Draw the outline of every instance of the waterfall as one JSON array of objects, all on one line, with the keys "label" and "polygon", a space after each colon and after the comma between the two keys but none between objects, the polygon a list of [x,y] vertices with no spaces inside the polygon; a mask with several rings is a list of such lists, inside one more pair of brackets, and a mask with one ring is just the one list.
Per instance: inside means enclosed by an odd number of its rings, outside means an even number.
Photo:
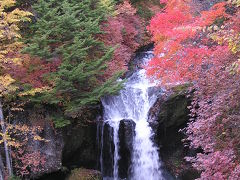
[{"label": "waterfall", "polygon": [[[162,175],[161,168],[161,163],[158,154],[158,149],[154,144],[152,140],[153,132],[147,121],[148,119],[148,113],[150,109],[157,99],[158,95],[160,92],[159,88],[158,88],[146,78],[146,74],[145,69],[139,69],[135,72],[128,78],[124,89],[120,91],[119,95],[113,96],[108,96],[103,98],[102,102],[104,109],[103,117],[104,121],[108,123],[113,129],[114,154],[113,173],[113,177],[112,179],[116,180],[120,179],[118,173],[118,167],[119,169],[118,161],[120,157],[119,152],[119,140],[118,133],[120,120],[124,120],[129,119],[135,122],[136,125],[135,130],[135,134],[133,138],[133,149],[130,169],[131,173],[127,179],[140,180],[160,180],[164,179]],[[143,57],[141,57],[142,65],[147,64],[149,60],[153,57],[152,51],[145,52]],[[102,157],[100,157],[102,162]]]},{"label": "waterfall", "polygon": [[13,172],[12,170],[11,159],[8,146],[6,138],[4,137],[6,134],[6,129],[4,121],[3,111],[2,108],[2,104],[0,100],[0,120],[3,136],[4,146],[6,161],[6,163],[8,171],[8,175],[11,176],[12,176]]}]

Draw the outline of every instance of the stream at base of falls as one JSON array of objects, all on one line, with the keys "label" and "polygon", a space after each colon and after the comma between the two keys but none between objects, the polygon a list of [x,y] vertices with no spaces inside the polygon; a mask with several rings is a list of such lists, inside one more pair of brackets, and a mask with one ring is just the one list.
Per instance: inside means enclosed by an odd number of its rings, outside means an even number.
[{"label": "stream at base of falls", "polygon": [[[102,98],[102,104],[104,108],[103,117],[103,124],[99,134],[101,135],[100,146],[101,151],[100,154],[100,167],[105,180],[109,179],[116,180],[122,179],[141,180],[164,180],[161,161],[159,157],[159,150],[155,145],[153,141],[153,131],[148,122],[148,114],[150,109],[156,101],[159,95],[161,95],[161,89],[147,79],[145,69],[139,67],[132,75],[128,77],[123,90],[121,90],[119,94],[115,96],[109,96]],[[119,134],[121,121],[126,124],[131,124],[132,130],[128,130],[126,133],[131,133],[132,138],[132,142],[120,142]],[[120,150],[120,144],[126,144],[130,143],[131,149],[129,153],[131,157],[128,165],[121,165],[120,161],[122,157],[120,156],[126,156],[126,152],[121,155]],[[146,65],[153,56],[152,51],[146,51],[141,54],[140,61],[141,65]],[[122,168],[127,168],[127,175],[120,175],[122,171]],[[108,128],[108,135],[106,135],[106,124]],[[108,150],[108,156],[104,151]]]}]

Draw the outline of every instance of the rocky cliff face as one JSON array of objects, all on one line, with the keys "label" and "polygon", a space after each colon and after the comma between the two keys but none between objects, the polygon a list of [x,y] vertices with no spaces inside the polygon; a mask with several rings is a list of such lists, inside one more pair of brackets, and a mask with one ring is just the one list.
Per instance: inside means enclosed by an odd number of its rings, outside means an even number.
[{"label": "rocky cliff face", "polygon": [[[19,135],[16,136],[16,142],[21,142],[22,146],[17,150],[13,149],[13,153],[18,157],[13,160],[13,165],[19,167],[15,170],[25,171],[30,173],[27,177],[36,178],[42,176],[42,175],[60,170],[62,166],[62,155],[64,144],[63,138],[63,134],[54,128],[53,124],[49,117],[49,112],[42,108],[38,107],[29,106],[23,111],[17,111],[13,113],[11,120],[11,124],[14,126],[22,125],[22,130]],[[40,129],[37,134],[44,140],[36,140],[34,133],[34,128],[39,126],[41,130]],[[16,154],[19,150],[20,154]],[[27,129],[33,129],[29,131]],[[44,163],[40,163],[41,160]]]},{"label": "rocky cliff face", "polygon": [[180,130],[186,127],[187,123],[189,119],[189,111],[187,107],[191,104],[191,96],[186,96],[190,94],[188,94],[184,86],[174,88],[176,89],[173,92],[165,96],[160,97],[153,107],[151,109],[149,115],[149,121],[155,132],[155,140],[160,148],[160,155],[165,166],[168,171],[178,179],[187,180],[191,180],[196,178],[199,176],[198,172],[194,170],[190,163],[186,162],[184,158],[186,156],[191,156],[196,153],[183,144],[182,140],[185,138],[184,133]]},{"label": "rocky cliff face", "polygon": [[[98,159],[98,150],[96,138],[97,136],[97,127],[96,118],[100,113],[99,106],[93,109],[88,117],[88,121],[82,121],[78,119],[73,120],[71,125],[64,128],[55,128],[50,116],[50,114],[59,113],[57,109],[49,107],[27,105],[24,109],[24,111],[18,111],[13,114],[11,120],[11,124],[15,126],[16,124],[26,125],[30,128],[37,127],[41,129],[38,133],[38,135],[45,140],[36,141],[31,133],[22,134],[17,136],[17,141],[21,141],[25,138],[26,142],[22,148],[27,156],[23,156],[24,159],[29,158],[31,154],[37,153],[40,157],[35,157],[35,161],[40,161],[40,159],[44,159],[44,163],[39,166],[28,166],[27,169],[30,173],[27,177],[34,179],[38,178],[43,179],[64,179],[65,175],[69,173],[71,169],[78,167],[83,167],[91,169],[97,169]],[[15,158],[13,164],[16,165]],[[1,146],[0,148],[0,154],[1,152]]]}]

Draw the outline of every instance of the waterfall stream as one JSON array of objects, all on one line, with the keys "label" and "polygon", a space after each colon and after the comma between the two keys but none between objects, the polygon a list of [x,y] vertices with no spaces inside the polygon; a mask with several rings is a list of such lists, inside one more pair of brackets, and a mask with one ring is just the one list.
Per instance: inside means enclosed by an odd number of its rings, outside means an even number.
[{"label": "waterfall stream", "polygon": [[[158,149],[154,144],[152,140],[153,132],[147,121],[149,111],[157,99],[160,92],[159,88],[156,88],[154,83],[148,82],[150,81],[146,78],[146,74],[145,69],[140,68],[130,76],[125,84],[125,88],[120,91],[119,95],[115,96],[110,96],[102,98],[102,102],[104,109],[103,117],[104,123],[108,123],[113,130],[112,137],[113,135],[114,153],[112,158],[113,160],[113,170],[112,177],[106,177],[103,179],[112,179],[117,180],[121,179],[119,176],[119,161],[120,157],[119,150],[119,125],[122,120],[132,120],[135,124],[135,130],[132,145],[132,151],[131,164],[129,168],[130,170],[129,176],[124,178],[135,180],[160,180],[164,179],[162,175],[161,164],[158,153]],[[147,64],[149,60],[153,57],[152,51],[146,51],[141,58],[142,65]],[[100,161],[104,161],[101,154]],[[101,162],[101,167],[105,163]],[[103,146],[103,142],[101,142],[101,146]],[[102,137],[102,141],[105,139]],[[102,131],[104,131],[104,127]]]}]

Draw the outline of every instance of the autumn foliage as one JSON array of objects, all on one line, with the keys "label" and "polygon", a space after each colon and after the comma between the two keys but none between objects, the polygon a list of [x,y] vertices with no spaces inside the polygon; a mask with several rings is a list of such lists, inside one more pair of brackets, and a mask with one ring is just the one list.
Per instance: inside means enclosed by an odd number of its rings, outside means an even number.
[{"label": "autumn foliage", "polygon": [[240,38],[239,40],[240,25],[239,23],[240,1],[219,2],[207,10],[200,12],[194,12],[194,4],[189,1],[173,0],[162,2],[166,4],[166,8],[152,19],[149,29],[153,36],[153,40],[156,45],[154,51],[155,57],[149,64],[148,71],[148,75],[154,79],[158,79],[162,85],[167,86],[190,81],[193,85],[190,90],[194,92],[192,104],[190,107],[191,113],[191,119],[185,131],[187,136],[186,140],[192,148],[202,149],[195,157],[186,157],[187,160],[193,163],[193,166],[201,172],[201,179],[227,179],[234,180],[240,178],[240,173],[239,134],[240,130],[239,122],[240,118],[239,109],[240,104],[239,89],[240,79],[239,72]]},{"label": "autumn foliage", "polygon": [[116,7],[116,16],[110,17],[102,25],[102,29],[104,33],[101,37],[102,40],[106,45],[115,47],[116,48],[114,52],[113,58],[109,61],[107,71],[104,73],[106,77],[112,76],[115,73],[119,71],[127,71],[127,65],[136,49],[138,48],[142,40],[140,35],[143,33],[143,29],[140,18],[136,14],[136,10],[128,1],[124,1],[124,2]]},{"label": "autumn foliage", "polygon": [[[52,1],[42,0],[31,2],[17,1],[17,5],[14,0],[0,0],[0,96],[0,100],[3,104],[4,116],[8,107],[13,104],[15,110],[20,103],[23,112],[26,105],[33,103],[46,104],[61,110],[60,118],[55,118],[51,113],[50,118],[54,123],[55,128],[64,126],[70,124],[69,117],[73,118],[80,117],[81,113],[86,114],[86,106],[98,103],[102,96],[118,92],[122,87],[122,82],[115,81],[121,75],[120,71],[126,71],[129,60],[142,41],[141,36],[143,30],[141,21],[136,14],[136,10],[127,0],[116,4],[116,0],[85,0],[81,1],[75,0],[54,0]],[[12,157],[13,173],[24,178],[28,178],[33,175],[47,170],[44,166],[46,159],[41,149],[38,151],[30,146],[31,142],[42,143],[46,141],[39,136],[43,131],[32,128],[23,123],[12,122],[7,115],[5,119],[6,132],[0,133],[0,144],[5,142],[12,151],[7,153]],[[2,174],[6,178],[12,174],[7,172]],[[20,8],[25,8],[34,12],[33,14]],[[10,108],[10,113],[15,111]],[[3,162],[6,167],[7,163]],[[11,123],[15,123],[14,127]],[[83,118],[78,118],[84,121]]]},{"label": "autumn foliage", "polygon": [[169,1],[163,11],[155,16],[151,21],[149,29],[153,36],[153,40],[155,43],[155,50],[154,48],[155,58],[149,63],[148,70],[148,75],[153,76],[158,79],[161,77],[161,81],[165,83],[182,82],[194,79],[200,70],[201,72],[200,66],[208,62],[206,62],[215,50],[214,46],[210,48],[204,38],[204,28],[212,24],[218,18],[222,18],[226,16],[224,7],[225,3],[224,2],[216,4],[208,11],[204,11],[200,16],[196,16],[191,12],[189,2],[175,0],[177,1]]},{"label": "autumn foliage", "polygon": [[20,30],[20,24],[26,21],[30,21],[30,18],[29,18],[32,14],[29,12],[21,10],[17,8],[12,8],[12,10],[7,10],[10,8],[15,6],[15,0],[1,0],[0,3],[0,13],[1,17],[0,22],[0,95],[7,93],[11,91],[15,91],[17,87],[16,87],[12,85],[15,81],[10,75],[8,71],[6,70],[6,66],[8,66],[12,64],[15,65],[20,65],[22,61],[21,59],[15,56],[16,52],[20,50],[23,46],[23,43],[19,40],[21,39]]}]

